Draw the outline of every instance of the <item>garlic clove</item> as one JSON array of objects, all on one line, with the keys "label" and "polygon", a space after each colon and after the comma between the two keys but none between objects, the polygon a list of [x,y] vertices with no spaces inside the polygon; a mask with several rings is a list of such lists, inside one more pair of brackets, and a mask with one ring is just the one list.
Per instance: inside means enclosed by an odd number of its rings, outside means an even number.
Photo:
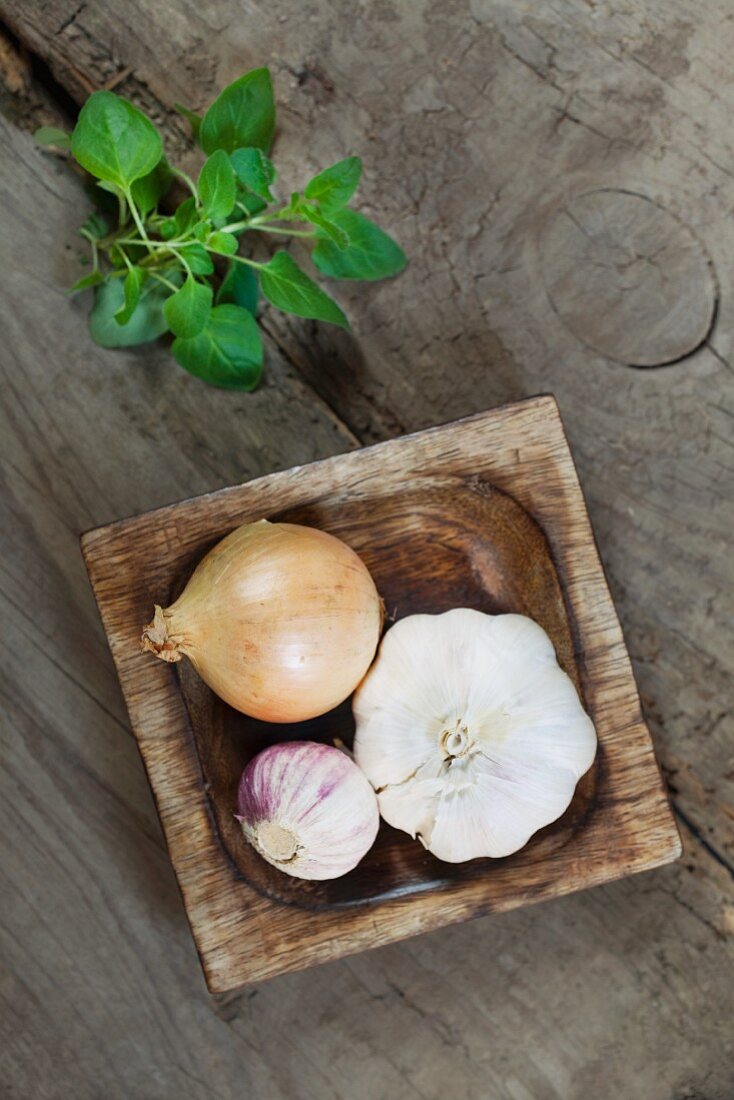
[{"label": "garlic clove", "polygon": [[447,777],[448,782],[436,807],[433,826],[427,838],[431,849],[437,857],[449,862],[459,862],[483,856],[498,858],[509,855],[523,847],[534,833],[563,814],[573,796],[577,779],[572,773],[546,767],[543,763],[519,765],[508,769],[478,753],[470,775],[464,783],[453,766]]},{"label": "garlic clove", "polygon": [[428,847],[437,809],[443,788],[443,782],[439,779],[435,779],[385,787],[378,792],[380,814],[388,824],[417,838]]},{"label": "garlic clove", "polygon": [[[470,609],[457,609],[446,614],[450,619],[451,633],[464,634],[464,648],[461,654],[461,685],[465,695],[464,716],[480,715],[504,709],[513,711],[520,695],[529,693],[530,698],[539,697],[534,681],[545,678],[548,684],[559,670],[553,645],[544,630],[531,619],[517,614],[489,615]],[[472,644],[467,644],[467,635],[473,639]],[[568,680],[575,701],[575,690]],[[548,702],[543,693],[543,707]]]},{"label": "garlic clove", "polygon": [[420,770],[413,781],[385,788],[379,792],[380,812],[388,823],[417,837],[439,858],[448,862],[459,862],[484,856],[502,857],[522,848],[536,831],[562,815],[572,799],[577,780],[575,773],[537,764],[520,763],[509,768],[478,753],[469,762],[456,761],[442,778],[434,775],[427,764]]},{"label": "garlic clove", "polygon": [[[462,644],[459,636],[448,654],[443,646],[438,616],[415,615],[402,620],[386,633],[380,646],[379,657],[355,694],[353,708],[358,723],[369,723],[369,736],[361,738],[359,763],[377,788],[402,782],[424,763],[434,749],[445,715],[452,712],[457,696],[466,697],[460,665]],[[417,652],[421,657],[420,662],[415,661]]]}]

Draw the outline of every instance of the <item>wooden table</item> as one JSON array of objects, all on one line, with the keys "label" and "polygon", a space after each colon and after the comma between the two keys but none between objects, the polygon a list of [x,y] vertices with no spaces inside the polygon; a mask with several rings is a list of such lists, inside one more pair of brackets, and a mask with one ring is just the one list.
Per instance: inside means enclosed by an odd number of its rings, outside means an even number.
[{"label": "wooden table", "polygon": [[[0,42],[3,332],[0,456],[2,463],[2,793],[2,993],[0,1067],[3,1095],[35,1098],[200,1098],[451,1100],[729,1100],[734,1092],[732,933],[731,684],[734,289],[734,97],[731,80],[734,18],[726,0],[630,0],[616,7],[578,0],[329,2],[91,2],[2,0],[11,36]],[[505,916],[485,919],[263,985],[224,1001],[207,995],[79,553],[79,532],[114,518],[544,390],[557,395],[684,838],[685,857],[673,867]],[[336,288],[354,323],[352,337],[266,312],[267,378],[254,396],[209,390],[175,366],[163,348],[107,354],[88,342],[83,301],[68,301],[63,290],[78,274],[76,228],[88,205],[78,180],[61,160],[35,147],[26,130],[65,115],[94,88],[113,85],[153,113],[176,156],[189,156],[174,99],[199,107],[238,72],[267,62],[272,67],[281,109],[277,156],[286,185],[351,152],[366,160],[363,206],[398,236],[412,263],[394,283]]]}]

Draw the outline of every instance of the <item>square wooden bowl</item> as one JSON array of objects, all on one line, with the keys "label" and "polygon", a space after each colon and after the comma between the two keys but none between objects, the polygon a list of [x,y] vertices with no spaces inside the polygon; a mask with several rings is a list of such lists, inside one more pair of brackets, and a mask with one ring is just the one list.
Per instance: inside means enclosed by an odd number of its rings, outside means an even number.
[{"label": "square wooden bowl", "polygon": [[[390,942],[461,920],[538,901],[670,862],[680,854],[680,841],[641,711],[630,662],[599,558],[578,480],[555,400],[544,395],[402,438],[262,478],[90,531],[81,539],[85,558],[210,991],[221,993],[251,982]],[[185,661],[171,667],[140,651],[139,636],[155,601],[164,605],[179,591],[203,553],[237,525],[264,517],[307,523],[331,531],[356,548],[370,568],[392,617],[464,606],[529,614],[549,632],[563,667],[573,677],[598,731],[597,762],[582,780],[568,812],[511,858],[442,864],[409,837],[383,824],[375,847],[353,873],[328,883],[304,883],[276,872],[247,845],[233,818],[237,780],[246,761],[271,741],[298,738],[351,741],[352,723],[349,702],[320,719],[294,726],[270,726],[233,712],[201,683]]]}]

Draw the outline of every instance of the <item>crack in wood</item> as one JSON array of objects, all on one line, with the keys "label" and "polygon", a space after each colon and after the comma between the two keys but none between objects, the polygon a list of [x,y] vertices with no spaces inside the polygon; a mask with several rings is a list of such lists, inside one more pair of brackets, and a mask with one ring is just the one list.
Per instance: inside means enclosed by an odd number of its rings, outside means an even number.
[{"label": "crack in wood", "polygon": [[675,813],[685,825],[689,832],[709,855],[728,872],[734,880],[734,861],[728,859],[726,855],[718,850],[704,835],[700,826],[696,824],[689,814],[682,809],[676,799],[672,797],[671,801]]}]

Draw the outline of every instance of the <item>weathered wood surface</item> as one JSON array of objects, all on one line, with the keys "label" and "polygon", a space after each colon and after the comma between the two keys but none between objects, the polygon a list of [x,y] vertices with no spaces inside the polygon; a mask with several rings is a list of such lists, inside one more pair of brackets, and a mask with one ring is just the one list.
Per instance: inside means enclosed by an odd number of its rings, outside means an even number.
[{"label": "weathered wood surface", "polygon": [[[680,842],[644,722],[628,656],[595,546],[578,480],[554,399],[547,395],[292,471],[282,472],[94,530],[83,537],[84,554],[210,989],[217,993],[489,912],[501,912],[668,863],[680,855]],[[263,730],[225,719],[228,748],[221,752],[221,711],[208,690],[182,688],[172,669],[139,650],[140,629],[155,598],[166,602],[208,548],[241,523],[295,512],[307,508],[310,523],[345,539],[367,563],[380,592],[397,617],[465,605],[492,612],[525,611],[548,631],[562,665],[573,675],[598,734],[597,760],[579,785],[569,812],[514,855],[499,862],[475,861],[459,867],[443,866],[406,835],[383,829],[374,848],[350,876],[328,884],[278,883],[278,871],[264,879],[259,859],[245,843],[232,818],[238,781],[248,757],[263,748]],[[265,743],[303,736],[333,742],[333,716],[293,728],[274,727]],[[335,731],[351,744],[350,722]],[[494,549],[485,548],[489,531]]]},{"label": "weathered wood surface", "polygon": [[[67,171],[12,129],[4,135],[2,156],[4,335],[2,411],[3,790],[1,1079],[9,1095],[97,1097],[434,1097],[580,1100],[591,1095],[668,1100],[728,1100],[734,1090],[731,1036],[731,722],[731,553],[734,138],[730,71],[734,26],[728,4],[638,0],[613,10],[585,3],[363,4],[118,4],[27,1],[1,7],[19,38],[47,60],[74,98],[130,69],[120,88],[169,122],[174,98],[202,105],[223,82],[251,64],[271,63],[284,112],[277,150],[286,182],[351,151],[368,162],[365,201],[399,236],[413,262],[392,285],[337,290],[354,321],[355,339],[265,317],[273,341],[268,384],[251,398],[208,391],[173,366],[164,352],[106,354],[87,343],[81,304],[70,304],[59,288],[71,281],[83,195]],[[247,997],[216,1005],[207,996],[78,552],[79,531],[137,510],[543,390],[559,399],[653,731],[684,830],[687,854],[675,867],[521,912],[482,920],[264,985]],[[650,351],[649,330],[660,330],[656,243],[635,263],[614,223],[607,258],[583,244],[578,261],[611,263],[609,289],[585,332],[568,329],[566,275],[548,249],[552,226],[581,195],[606,189],[641,194],[686,227],[700,245],[676,260],[676,276],[702,254],[711,264],[679,341],[690,353],[673,366],[641,371],[590,350],[607,311],[629,293],[649,299],[649,320],[620,344],[630,361]],[[716,321],[699,339],[712,278]],[[604,221],[591,234],[605,242]]]}]

